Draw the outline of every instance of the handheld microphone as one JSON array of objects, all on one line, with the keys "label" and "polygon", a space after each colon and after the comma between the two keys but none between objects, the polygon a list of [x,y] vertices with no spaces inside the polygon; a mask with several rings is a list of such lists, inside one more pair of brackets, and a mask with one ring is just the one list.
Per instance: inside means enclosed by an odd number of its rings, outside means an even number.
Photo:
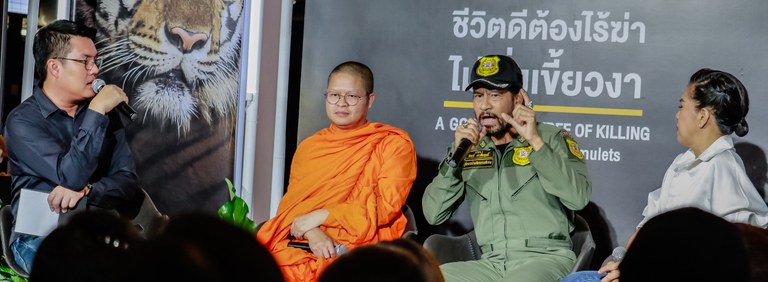
[{"label": "handheld microphone", "polygon": [[611,255],[610,256],[606,258],[601,267],[606,265],[610,262],[621,262],[626,252],[626,248],[621,246],[614,248]]},{"label": "handheld microphone", "polygon": [[448,165],[453,168],[457,167],[458,163],[462,161],[464,157],[464,156],[469,149],[471,147],[472,143],[469,139],[463,138],[462,138],[460,142],[456,147],[451,157],[448,161]]},{"label": "handheld microphone", "polygon": [[[115,107],[121,115],[126,116],[129,120],[133,120],[136,116],[136,111],[130,106],[124,102],[122,102]],[[92,88],[95,93],[98,94],[102,88],[106,85],[105,81],[101,79],[95,79],[92,84]]]},{"label": "handheld microphone", "polygon": [[626,251],[627,251],[625,247],[620,246],[618,247],[617,247],[612,251],[611,258],[615,259],[615,261],[619,262],[623,260],[623,258],[625,255]]},{"label": "handheld microphone", "polygon": [[[310,252],[312,252],[310,246],[309,248],[309,243],[305,242],[302,242],[290,241],[287,246],[297,248]],[[346,246],[342,245],[337,245],[336,244],[335,249],[337,255],[341,255],[347,252],[348,250]]]}]

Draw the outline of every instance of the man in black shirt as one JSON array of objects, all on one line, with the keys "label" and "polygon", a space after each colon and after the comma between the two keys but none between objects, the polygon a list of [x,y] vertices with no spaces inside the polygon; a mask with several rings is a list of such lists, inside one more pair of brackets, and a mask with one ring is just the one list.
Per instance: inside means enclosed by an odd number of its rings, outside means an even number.
[{"label": "man in black shirt", "polygon": [[[129,101],[124,92],[115,85],[105,85],[97,95],[92,89],[92,84],[99,71],[99,60],[94,42],[95,30],[71,21],[58,20],[40,29],[35,36],[34,47],[35,67],[41,82],[34,90],[33,95],[13,110],[9,115],[5,130],[5,134],[11,165],[13,205],[14,216],[17,212],[20,192],[23,188],[49,193],[48,202],[51,211],[63,213],[75,207],[83,197],[88,197],[88,205],[107,209],[116,207],[133,197],[137,189],[137,179],[133,158],[126,140],[125,132],[116,113],[109,112],[120,103]],[[16,262],[28,273],[42,237],[13,233],[11,240]]]}]

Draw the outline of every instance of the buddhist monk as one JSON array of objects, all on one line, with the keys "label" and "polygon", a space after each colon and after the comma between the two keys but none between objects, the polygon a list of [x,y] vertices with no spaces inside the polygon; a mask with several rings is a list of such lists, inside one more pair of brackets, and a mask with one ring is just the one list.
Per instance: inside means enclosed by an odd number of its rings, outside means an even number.
[{"label": "buddhist monk", "polygon": [[[329,127],[321,130],[300,143],[293,159],[288,188],[279,205],[276,216],[267,221],[258,231],[257,238],[271,251],[288,281],[316,281],[323,269],[337,256],[336,247],[343,246],[350,249],[361,245],[400,238],[408,222],[401,211],[416,175],[416,156],[413,143],[406,132],[390,125],[367,121],[367,114],[375,99],[373,73],[366,65],[356,62],[345,62],[334,68],[329,76],[325,97],[326,113],[331,122]],[[309,243],[310,250],[286,246],[292,241]]]}]

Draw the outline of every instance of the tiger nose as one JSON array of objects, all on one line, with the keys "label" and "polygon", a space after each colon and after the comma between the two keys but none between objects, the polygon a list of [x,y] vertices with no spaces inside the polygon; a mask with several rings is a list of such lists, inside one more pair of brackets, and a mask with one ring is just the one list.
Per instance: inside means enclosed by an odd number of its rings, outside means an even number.
[{"label": "tiger nose", "polygon": [[170,30],[169,40],[175,45],[180,48],[182,52],[186,53],[202,48],[208,40],[209,36],[205,33],[193,32],[180,27],[175,27]]}]

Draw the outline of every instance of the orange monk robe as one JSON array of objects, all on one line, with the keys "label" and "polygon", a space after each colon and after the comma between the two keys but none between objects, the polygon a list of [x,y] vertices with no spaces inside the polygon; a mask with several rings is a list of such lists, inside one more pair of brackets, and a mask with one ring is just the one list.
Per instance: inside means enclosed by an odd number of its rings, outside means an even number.
[{"label": "orange monk robe", "polygon": [[295,218],[318,209],[328,209],[329,215],[320,228],[335,241],[351,248],[361,245],[399,238],[404,231],[407,221],[401,211],[416,175],[416,156],[413,144],[406,131],[384,124],[370,122],[359,128],[351,130],[341,130],[332,125],[301,142],[294,156],[292,164],[288,189],[280,203],[276,216],[264,223],[256,237],[272,252],[286,277],[287,281],[316,281],[321,271],[333,260],[315,257],[313,253],[288,246],[291,225]]}]

